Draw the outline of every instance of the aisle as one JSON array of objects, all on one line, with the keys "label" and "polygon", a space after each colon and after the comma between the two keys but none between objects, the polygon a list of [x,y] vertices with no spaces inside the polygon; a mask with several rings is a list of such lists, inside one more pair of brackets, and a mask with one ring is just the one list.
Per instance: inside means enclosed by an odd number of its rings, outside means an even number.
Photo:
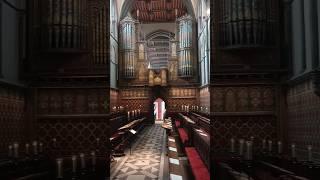
[{"label": "aisle", "polygon": [[163,155],[164,150],[165,134],[163,129],[159,123],[150,126],[146,126],[144,130],[138,134],[140,137],[132,147],[132,153],[130,156],[130,151],[127,151],[125,157],[119,159],[116,167],[112,167],[111,179],[128,180],[136,180],[163,179],[164,153]]}]

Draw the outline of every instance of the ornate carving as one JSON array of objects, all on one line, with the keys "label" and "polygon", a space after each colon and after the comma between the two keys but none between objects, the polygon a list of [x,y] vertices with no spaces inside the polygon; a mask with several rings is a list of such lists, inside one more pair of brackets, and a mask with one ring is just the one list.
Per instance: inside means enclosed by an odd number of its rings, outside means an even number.
[{"label": "ornate carving", "polygon": [[273,111],[274,109],[275,100],[274,87],[262,86],[251,86],[247,87],[213,87],[213,93],[211,102],[213,106],[213,112],[236,112],[269,111]]},{"label": "ornate carving", "polygon": [[313,73],[313,85],[314,91],[319,97],[320,95],[320,68],[316,69]]},{"label": "ornate carving", "polygon": [[0,83],[0,125],[1,123],[0,132],[0,153],[2,154],[7,153],[7,146],[11,143],[15,141],[20,142],[24,141],[26,136],[25,133],[25,106],[25,99],[23,89],[12,87],[13,88],[3,87]]}]

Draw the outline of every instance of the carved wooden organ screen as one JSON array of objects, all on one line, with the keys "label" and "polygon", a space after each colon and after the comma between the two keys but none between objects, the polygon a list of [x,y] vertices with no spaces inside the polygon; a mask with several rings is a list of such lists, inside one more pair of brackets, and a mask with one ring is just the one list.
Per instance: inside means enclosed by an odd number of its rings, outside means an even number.
[{"label": "carved wooden organ screen", "polygon": [[220,45],[223,47],[231,48],[235,47],[258,46],[275,46],[275,37],[276,31],[277,26],[278,0],[219,0],[219,7],[220,15],[219,13]]},{"label": "carved wooden organ screen", "polygon": [[32,24],[33,32],[37,33],[38,35],[41,34],[41,38],[39,38],[39,48],[44,50],[61,49],[83,50],[88,48],[87,39],[88,30],[87,17],[87,0],[34,0],[30,2],[31,11],[33,15],[32,18]]},{"label": "carved wooden organ screen", "polygon": [[123,70],[123,74],[124,78],[133,78],[135,77],[136,55],[135,56],[136,50],[136,33],[135,20],[131,17],[128,16],[121,21],[120,22],[120,44],[121,42],[120,49],[120,54],[122,58]]},{"label": "carved wooden organ screen", "polygon": [[178,19],[179,25],[179,31],[178,29],[179,35],[179,51],[178,49],[179,55],[179,76],[184,77],[189,77],[193,75],[193,53],[192,55],[193,49],[193,23],[192,18],[189,14]]}]

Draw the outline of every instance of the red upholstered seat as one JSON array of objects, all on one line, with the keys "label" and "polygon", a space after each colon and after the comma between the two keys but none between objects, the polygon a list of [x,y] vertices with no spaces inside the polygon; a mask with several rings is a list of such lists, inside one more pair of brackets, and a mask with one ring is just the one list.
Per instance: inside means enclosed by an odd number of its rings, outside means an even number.
[{"label": "red upholstered seat", "polygon": [[180,128],[179,127],[181,126],[181,122],[178,120],[176,120],[175,123],[176,127]]},{"label": "red upholstered seat", "polygon": [[186,147],[185,150],[187,154],[192,170],[193,173],[196,180],[208,180],[210,179],[210,175],[208,170],[198,153],[194,147]]},{"label": "red upholstered seat", "polygon": [[183,144],[185,144],[188,140],[188,136],[185,130],[183,129],[185,128],[178,128],[178,131]]}]

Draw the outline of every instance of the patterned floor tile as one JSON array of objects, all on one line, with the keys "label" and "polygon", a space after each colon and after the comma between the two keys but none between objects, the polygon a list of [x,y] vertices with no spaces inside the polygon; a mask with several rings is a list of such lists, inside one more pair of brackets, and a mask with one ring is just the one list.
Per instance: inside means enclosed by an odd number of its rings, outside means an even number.
[{"label": "patterned floor tile", "polygon": [[111,179],[132,180],[140,180],[159,179],[159,175],[161,160],[162,151],[164,139],[164,131],[160,124],[156,124],[147,128],[142,133],[134,146],[132,146],[132,155],[128,154],[123,160],[113,173]]}]

